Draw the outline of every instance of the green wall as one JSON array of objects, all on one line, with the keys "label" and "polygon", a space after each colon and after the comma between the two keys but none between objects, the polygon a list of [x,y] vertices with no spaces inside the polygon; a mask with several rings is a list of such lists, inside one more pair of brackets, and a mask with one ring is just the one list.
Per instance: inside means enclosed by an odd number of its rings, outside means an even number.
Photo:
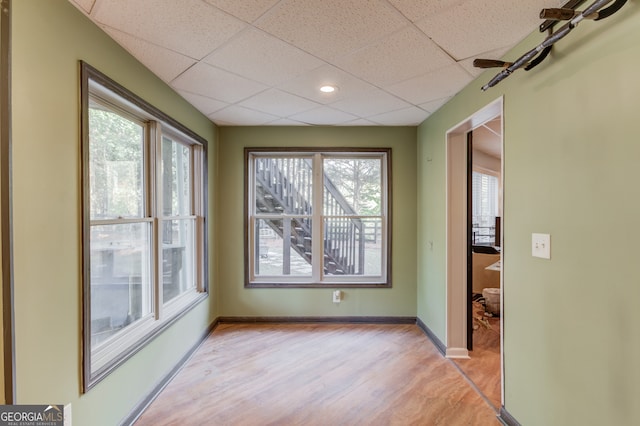
[{"label": "green wall", "polygon": [[[640,424],[640,412],[635,398],[640,392],[640,367],[634,362],[640,347],[639,279],[635,268],[640,196],[637,174],[640,150],[635,130],[640,108],[640,48],[640,12],[636,1],[630,1],[618,15],[600,22],[584,22],[554,49],[552,57],[534,71],[517,73],[484,94],[479,89],[493,74],[487,72],[417,128],[247,127],[218,129],[140,65],[65,0],[16,0],[12,2],[13,219],[17,390],[17,403],[72,403],[75,425],[116,425],[192,345],[216,316],[419,316],[444,342],[445,338],[446,291],[445,131],[504,94],[505,148],[504,240],[505,408],[524,425],[561,425]],[[85,60],[210,141],[210,236],[211,296],[92,390],[81,395],[81,272],[79,120],[79,59]],[[243,284],[243,169],[244,146],[389,146],[393,148],[393,289],[345,289],[346,297],[340,305],[331,304],[330,289],[244,289]],[[551,233],[552,260],[530,257],[531,232]],[[506,58],[511,60],[542,39],[534,33]]]},{"label": "green wall", "polygon": [[[218,223],[220,306],[222,316],[416,316],[416,261],[415,252],[416,194],[415,190],[416,172],[416,127],[221,127],[219,150],[219,208],[217,213]],[[345,298],[339,305],[331,302],[331,291],[339,286],[322,289],[244,289],[243,207],[244,163],[244,147],[392,147],[392,188],[393,208],[392,289],[344,289]]]},{"label": "green wall", "polygon": [[12,45],[13,217],[17,402],[21,404],[72,403],[73,421],[76,425],[113,425],[118,423],[158,382],[198,339],[217,315],[213,296],[206,299],[127,362],[86,394],[81,395],[81,321],[82,315],[80,189],[79,60],[84,60],[210,141],[209,174],[215,175],[216,133],[212,124],[130,56],[65,0],[19,0],[12,2]]},{"label": "green wall", "polygon": [[[640,367],[636,360],[640,347],[640,325],[638,258],[640,191],[639,179],[640,149],[637,126],[640,115],[640,48],[640,13],[637,1],[631,1],[615,16],[599,22],[585,21],[557,45],[548,61],[530,72],[519,71],[484,94],[479,90],[495,73],[486,72],[418,128],[418,315],[444,342],[445,336],[445,224],[445,132],[497,98],[504,94],[504,306],[505,408],[523,425],[640,425]],[[531,257],[531,236],[534,232],[551,234],[551,261]],[[505,57],[512,60],[541,41],[543,36],[535,33]],[[421,242],[434,241],[433,250]]]}]

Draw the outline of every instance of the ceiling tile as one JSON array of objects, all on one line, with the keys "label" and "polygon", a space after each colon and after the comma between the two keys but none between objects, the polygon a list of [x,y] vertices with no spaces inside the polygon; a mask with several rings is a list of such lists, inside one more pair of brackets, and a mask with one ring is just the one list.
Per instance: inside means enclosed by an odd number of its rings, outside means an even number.
[{"label": "ceiling tile", "polygon": [[358,119],[356,120],[350,121],[343,124],[343,125],[348,126],[378,126],[378,124],[368,120],[364,119]]},{"label": "ceiling tile", "polygon": [[412,26],[408,26],[402,30],[371,45],[336,60],[336,64],[346,71],[359,76],[376,85],[386,85],[405,80],[448,65],[452,65],[456,62],[451,58],[422,32]]},{"label": "ceiling tile", "polygon": [[240,1],[236,0],[205,0],[206,2],[215,6],[247,22],[252,22],[258,18],[279,1],[280,0],[244,0]]},{"label": "ceiling tile", "polygon": [[355,1],[333,0],[283,0],[262,18],[256,22],[256,26],[323,59],[327,59],[342,55],[398,30],[409,23],[400,13],[383,0]]},{"label": "ceiling tile", "polygon": [[312,110],[291,116],[290,119],[314,125],[332,125],[341,124],[358,119],[358,117],[323,105],[322,107]]},{"label": "ceiling tile", "polygon": [[406,81],[386,87],[386,90],[415,105],[421,104],[448,96],[452,96],[460,90],[470,82],[473,78],[458,64],[446,67]]},{"label": "ceiling tile", "polygon": [[399,125],[416,126],[423,122],[429,115],[428,112],[414,106],[404,109],[385,113],[367,118],[377,124],[394,126]]},{"label": "ceiling tile", "polygon": [[222,47],[218,49],[204,59],[204,61],[215,66],[269,85],[276,85],[322,65],[322,61],[274,37],[254,28],[244,31]]},{"label": "ceiling tile", "polygon": [[[355,96],[360,93],[368,91],[375,87],[335,67],[326,65],[313,70],[291,81],[282,84],[278,86],[281,90],[304,97],[322,104],[328,104],[350,96]],[[320,92],[319,88],[325,85],[332,85],[338,88],[336,92],[328,94]]]},{"label": "ceiling tile", "polygon": [[433,100],[419,105],[420,108],[425,110],[429,112],[429,113],[433,113],[436,111],[445,104],[453,97],[451,96],[447,97],[446,97],[439,99]]},{"label": "ceiling tile", "polygon": [[165,82],[169,82],[193,65],[196,61],[188,57],[179,54],[173,51],[160,47],[117,30],[102,26],[103,30],[108,33],[111,37],[123,47],[144,65]]},{"label": "ceiling tile", "polygon": [[73,5],[77,7],[82,11],[87,14],[89,14],[95,2],[95,0],[70,0]]},{"label": "ceiling tile", "polygon": [[276,120],[269,123],[270,126],[308,126],[308,123],[306,123],[289,119],[278,119],[280,120]]},{"label": "ceiling tile", "polygon": [[517,43],[537,28],[540,23],[539,14],[540,10],[545,7],[552,7],[565,1],[555,1],[550,5],[548,0],[536,0],[524,2],[509,0],[473,0],[458,4],[437,14],[419,20],[416,25],[425,32],[428,36],[456,59],[460,60],[475,56],[482,52],[486,52]]},{"label": "ceiling tile", "polygon": [[247,98],[268,88],[264,85],[203,63],[198,63],[174,80],[171,85],[175,89],[199,94],[225,102],[234,103]]},{"label": "ceiling tile", "polygon": [[264,125],[278,119],[276,116],[233,105],[229,107],[209,115],[209,116],[216,124],[223,125]]},{"label": "ceiling tile", "polygon": [[387,111],[408,108],[410,104],[380,89],[376,88],[368,91],[357,93],[351,96],[347,95],[344,99],[331,104],[331,107],[363,117],[366,117],[379,114]]},{"label": "ceiling tile", "polygon": [[206,115],[208,115],[229,106],[229,104],[218,100],[196,94],[191,93],[183,91],[178,91],[179,94],[201,112]]},{"label": "ceiling tile", "polygon": [[395,6],[401,13],[413,22],[432,15],[470,0],[425,0],[421,1],[411,0],[390,0],[388,1]]},{"label": "ceiling tile", "polygon": [[[121,45],[198,109],[221,124],[274,125],[367,125],[374,122],[378,125],[415,124],[438,109],[483,71],[472,66],[473,59],[481,56],[496,60],[537,27],[540,8],[559,6],[567,0],[530,0],[524,3],[508,0],[122,0],[68,0],[107,32]],[[336,93],[324,94],[318,89],[327,84],[338,86]]]},{"label": "ceiling tile", "polygon": [[197,59],[201,59],[232,36],[246,27],[245,23],[199,0],[138,0],[134,1],[102,0],[96,5],[93,16],[98,22],[191,57]]},{"label": "ceiling tile", "polygon": [[268,112],[277,115],[281,117],[285,117],[310,110],[321,106],[317,103],[276,89],[269,89],[241,102],[239,105],[260,111]]}]

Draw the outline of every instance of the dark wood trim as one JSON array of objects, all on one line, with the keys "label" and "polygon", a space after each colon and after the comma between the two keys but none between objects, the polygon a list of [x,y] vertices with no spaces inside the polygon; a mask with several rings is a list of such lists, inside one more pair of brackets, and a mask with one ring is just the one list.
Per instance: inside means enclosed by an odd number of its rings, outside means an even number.
[{"label": "dark wood trim", "polygon": [[500,422],[507,426],[521,426],[521,424],[509,413],[507,411],[504,406],[501,406],[499,413],[497,417]]},{"label": "dark wood trim", "polygon": [[175,365],[156,385],[145,397],[141,399],[131,411],[120,423],[120,425],[132,425],[144,411],[158,396],[171,381],[176,376],[197,350],[206,340],[219,324],[219,320],[217,317],[202,334],[198,340]]},{"label": "dark wood trim", "polygon": [[0,32],[0,167],[0,204],[1,230],[2,296],[3,359],[5,404],[16,404],[15,355],[14,312],[13,249],[12,210],[12,160],[11,153],[12,149],[11,116],[11,0],[2,0],[0,6]]},{"label": "dark wood trim", "polygon": [[245,288],[251,289],[260,288],[316,288],[314,289],[323,288],[329,289],[344,288],[359,288],[363,289],[368,288],[391,288],[391,283],[369,283],[363,282],[359,283],[339,282],[313,283],[297,283],[293,282],[283,283],[278,283],[258,282],[256,283],[252,283],[245,285]]},{"label": "dark wood trim", "polygon": [[[329,288],[333,287],[348,288],[392,288],[392,271],[393,207],[392,148],[378,147],[371,148],[325,147],[244,147],[244,211],[244,244],[244,287],[249,289],[254,288]],[[369,283],[364,282],[352,283],[331,282],[321,283],[302,283],[288,282],[282,283],[250,282],[250,247],[248,243],[249,235],[249,211],[250,207],[248,197],[250,183],[249,178],[249,161],[251,153],[274,153],[278,154],[313,153],[381,153],[386,154],[387,209],[386,213],[387,223],[386,238],[387,242],[386,271],[386,278],[384,283],[373,282]]]},{"label": "dark wood trim", "polygon": [[88,78],[113,92],[131,104],[152,115],[161,121],[169,125],[175,129],[193,139],[205,147],[208,143],[208,141],[190,129],[137,95],[87,63],[83,61],[80,61],[81,68]]},{"label": "dark wood trim", "polygon": [[469,351],[473,350],[473,313],[472,309],[473,275],[473,257],[472,253],[473,235],[473,222],[472,218],[473,212],[473,156],[473,131],[469,131],[466,136],[467,148],[467,174],[466,178],[467,184],[467,192],[466,196],[467,202],[467,242],[466,246],[467,258],[466,289],[466,298],[465,302],[466,308],[467,348]]},{"label": "dark wood trim", "polygon": [[[88,114],[89,102],[88,67],[80,61],[80,141],[81,175],[81,228],[83,241],[90,233],[90,216],[88,204],[90,193],[88,182],[90,182],[88,167],[84,166],[89,163],[89,138]],[[91,333],[90,274],[90,245],[83,243],[81,252],[82,276],[82,316],[81,329],[82,357],[81,361],[82,369],[82,392],[87,392],[92,385],[91,368],[91,356],[90,339],[87,335]]]},{"label": "dark wood trim", "polygon": [[244,287],[249,289],[250,277],[250,261],[251,257],[249,252],[250,248],[249,239],[249,228],[250,224],[249,219],[249,211],[250,207],[248,197],[250,184],[249,179],[249,171],[250,167],[249,162],[251,150],[245,147],[244,152],[244,181],[243,204],[243,214],[244,238],[243,242],[244,252]]},{"label": "dark wood trim", "polygon": [[82,317],[82,362],[83,370],[81,391],[85,393],[107,376],[112,371],[142,349],[146,344],[172,325],[208,297],[208,275],[209,271],[208,252],[209,248],[208,239],[208,176],[207,159],[208,141],[186,127],[85,62],[79,60],[80,76],[80,110],[81,136],[80,149],[82,165],[81,188],[81,207],[82,229],[83,241],[90,232],[90,216],[88,204],[89,196],[89,170],[85,165],[89,164],[88,116],[90,88],[90,81],[95,82],[119,96],[134,107],[155,118],[199,143],[203,148],[203,207],[204,227],[203,231],[204,245],[204,292],[194,299],[193,303],[173,317],[165,321],[98,371],[91,373],[91,347],[87,341],[91,328],[90,269],[90,249],[89,244],[84,244],[82,249],[83,281],[82,285],[83,291],[82,298],[83,302]]},{"label": "dark wood trim", "polygon": [[416,318],[416,325],[420,328],[436,347],[440,353],[444,356],[446,356],[446,346],[430,329],[420,318]]},{"label": "dark wood trim", "polygon": [[219,323],[293,323],[321,323],[344,324],[416,324],[416,317],[398,317],[376,316],[346,316],[340,317],[336,316],[318,317],[308,317],[280,316],[266,317],[228,316],[219,318]]}]

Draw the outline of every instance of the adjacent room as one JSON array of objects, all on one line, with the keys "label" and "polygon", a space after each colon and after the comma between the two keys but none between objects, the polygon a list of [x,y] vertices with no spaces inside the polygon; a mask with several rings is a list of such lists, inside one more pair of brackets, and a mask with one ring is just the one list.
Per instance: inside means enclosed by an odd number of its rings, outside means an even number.
[{"label": "adjacent room", "polygon": [[2,0],[0,11],[0,248],[2,255],[2,408],[38,406],[64,414],[64,425],[169,424],[378,424],[563,426],[568,425],[640,425],[640,368],[634,358],[640,347],[636,246],[640,190],[637,175],[640,145],[634,136],[640,102],[640,8],[637,0],[449,0]]}]

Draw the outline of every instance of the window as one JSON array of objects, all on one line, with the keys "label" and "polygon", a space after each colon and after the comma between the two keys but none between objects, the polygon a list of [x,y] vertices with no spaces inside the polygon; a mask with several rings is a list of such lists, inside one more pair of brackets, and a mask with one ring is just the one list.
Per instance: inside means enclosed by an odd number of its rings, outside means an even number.
[{"label": "window", "polygon": [[499,193],[499,180],[496,176],[476,171],[472,171],[472,211],[473,245],[499,245],[499,241],[495,242],[496,232],[496,217],[498,217]]},{"label": "window", "polygon": [[205,141],[89,66],[82,63],[82,114],[83,136],[82,149],[83,195],[84,386],[87,390],[151,338],[206,295],[205,246]]},{"label": "window", "polygon": [[247,148],[245,152],[247,169],[246,236],[246,287],[318,287],[338,284],[342,287],[390,287],[389,188],[390,149],[340,151],[253,149]]}]

